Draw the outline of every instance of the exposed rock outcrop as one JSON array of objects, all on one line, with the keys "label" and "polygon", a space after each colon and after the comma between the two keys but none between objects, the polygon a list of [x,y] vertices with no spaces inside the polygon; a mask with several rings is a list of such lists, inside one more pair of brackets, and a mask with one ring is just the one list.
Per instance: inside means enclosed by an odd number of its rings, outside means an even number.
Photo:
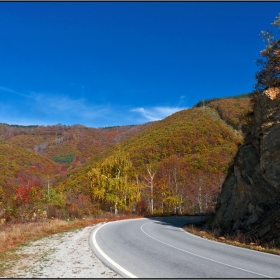
[{"label": "exposed rock outcrop", "polygon": [[[232,233],[239,231],[254,234],[255,237],[261,239],[270,234],[277,224],[275,211],[280,212],[277,205],[280,200],[280,88],[269,88],[257,97],[254,107],[254,121],[251,132],[247,134],[244,145],[239,150],[231,167],[230,168],[218,199],[214,218],[208,226],[213,229],[218,227],[221,231],[221,234]],[[266,215],[275,216],[269,223],[264,223],[270,219]],[[278,229],[278,239],[280,234]]]}]

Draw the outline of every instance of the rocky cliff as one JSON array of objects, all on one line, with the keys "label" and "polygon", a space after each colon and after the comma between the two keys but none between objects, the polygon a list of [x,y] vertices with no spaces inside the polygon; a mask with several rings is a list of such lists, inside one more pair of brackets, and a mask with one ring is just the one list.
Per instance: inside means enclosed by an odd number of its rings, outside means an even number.
[{"label": "rocky cliff", "polygon": [[251,131],[247,134],[244,145],[240,148],[229,171],[223,186],[216,205],[215,215],[208,227],[212,229],[216,228],[220,229],[221,234],[227,233],[232,234],[240,231],[261,241],[279,243],[280,246],[280,138],[280,88],[269,88],[256,97],[254,108],[254,120]]}]

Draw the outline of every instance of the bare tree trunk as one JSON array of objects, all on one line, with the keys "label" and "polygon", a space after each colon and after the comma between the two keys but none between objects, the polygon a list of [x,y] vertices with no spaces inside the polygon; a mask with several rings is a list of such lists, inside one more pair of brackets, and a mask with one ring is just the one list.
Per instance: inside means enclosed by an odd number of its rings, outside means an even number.
[{"label": "bare tree trunk", "polygon": [[48,175],[48,179],[47,190],[48,196],[48,200],[50,200],[50,193],[49,195],[50,189],[49,177]]},{"label": "bare tree trunk", "polygon": [[174,167],[173,174],[175,186],[175,192],[176,204],[175,213],[177,216],[178,212],[178,191],[177,176],[177,169],[178,168]]},{"label": "bare tree trunk", "polygon": [[151,212],[153,215],[154,206],[153,201],[154,203],[153,198],[153,187],[154,187],[153,183],[154,177],[156,173],[157,172],[152,172],[152,168],[150,166],[146,166],[148,174],[149,174],[149,178],[144,177],[148,183],[149,188],[150,186],[151,194],[151,200],[150,198],[151,206]]},{"label": "bare tree trunk", "polygon": [[181,198],[180,200],[180,204],[179,208],[180,206],[179,211],[181,215],[182,213],[182,204],[183,200],[182,199],[182,195],[179,197]]},{"label": "bare tree trunk", "polygon": [[202,210],[202,182],[200,177],[199,179],[198,194],[197,199],[199,207],[199,209],[200,213],[204,212]]}]

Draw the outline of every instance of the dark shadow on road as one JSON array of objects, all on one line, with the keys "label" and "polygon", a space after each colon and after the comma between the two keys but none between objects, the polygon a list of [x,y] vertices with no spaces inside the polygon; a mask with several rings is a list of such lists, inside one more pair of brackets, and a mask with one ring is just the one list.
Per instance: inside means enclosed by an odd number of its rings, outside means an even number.
[{"label": "dark shadow on road", "polygon": [[166,217],[148,217],[146,218],[152,221],[155,221],[155,223],[163,225],[174,226],[172,227],[180,228],[188,224],[193,224],[198,223],[204,220],[204,216],[170,216]]}]

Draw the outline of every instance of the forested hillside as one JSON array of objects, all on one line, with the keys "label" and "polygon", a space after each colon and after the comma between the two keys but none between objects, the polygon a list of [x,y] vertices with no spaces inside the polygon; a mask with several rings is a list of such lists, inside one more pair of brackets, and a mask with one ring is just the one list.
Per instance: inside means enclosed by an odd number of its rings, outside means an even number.
[{"label": "forested hillside", "polygon": [[[239,145],[243,142],[242,132],[226,124],[238,117],[241,123],[251,125],[250,116],[251,109],[248,97],[236,100],[240,106],[234,106],[233,110],[227,112],[227,120],[222,120],[223,115],[213,108],[223,103],[223,100],[216,100],[214,105],[210,102],[208,106],[180,111],[160,121],[154,123],[138,134],[120,142],[116,151],[111,150],[103,160],[82,167],[79,172],[71,174],[67,180],[60,185],[61,189],[74,192],[78,190],[88,195],[89,199],[102,208],[108,210],[114,208],[114,199],[106,199],[100,192],[108,192],[109,187],[101,179],[103,175],[108,177],[108,173],[102,173],[102,163],[116,169],[121,169],[119,163],[114,162],[113,157],[122,151],[124,160],[126,160],[128,165],[132,165],[129,175],[124,175],[130,182],[127,186],[123,185],[123,192],[119,193],[118,202],[122,210],[130,211],[134,209],[140,213],[187,213],[195,213],[213,210],[218,192],[227,172],[228,168],[236,153]],[[130,188],[137,187],[140,194],[138,202],[133,205],[127,202],[128,194],[124,188]],[[99,182],[99,192],[91,191],[89,187],[92,181]],[[95,179],[89,175],[90,171],[95,174]],[[117,192],[111,191],[112,196],[117,196]],[[111,172],[109,177],[113,177],[117,174]],[[221,106],[221,112],[227,108]]]},{"label": "forested hillside", "polygon": [[53,161],[43,156],[19,147],[14,147],[8,143],[1,140],[0,141],[0,213],[1,217],[11,218],[11,217],[20,219],[21,218],[25,219],[25,216],[21,217],[20,210],[22,206],[32,207],[36,204],[40,203],[42,196],[42,190],[46,187],[48,179],[49,180],[55,181],[56,174],[65,172],[64,166],[60,165]]},{"label": "forested hillside", "polygon": [[99,128],[88,128],[80,125],[70,126],[32,126],[26,127],[1,124],[0,128],[2,164],[7,167],[1,168],[1,217],[8,219],[30,219],[44,215],[63,218],[97,214],[101,211],[130,212],[157,214],[168,213],[196,213],[214,210],[216,198],[227,172],[229,166],[243,140],[244,134],[241,129],[252,126],[251,116],[252,108],[249,97],[235,99],[216,99],[209,102],[205,102],[206,106],[200,106],[178,112],[160,121],[134,126]]},{"label": "forested hillside", "polygon": [[[147,123],[142,125],[101,128],[91,128],[80,125],[66,126],[59,124],[51,126],[21,126],[0,124],[0,139],[1,139],[15,146],[27,149],[41,154],[55,160],[60,156],[59,162],[71,162],[77,157],[79,161],[84,162],[90,159],[114,144],[132,135],[136,134],[151,123]],[[62,160],[64,156],[66,160]]]},{"label": "forested hillside", "polygon": [[81,165],[93,158],[98,158],[101,153],[111,146],[125,138],[135,134],[151,124],[149,123],[143,125],[102,128],[89,128],[80,125],[68,126],[59,125],[49,126],[24,126],[0,124],[0,167],[0,218],[11,219],[19,219],[23,220],[48,214],[48,216],[68,216],[71,211],[71,203],[69,204],[65,193],[58,193],[57,184],[65,179],[69,172],[74,171]]},{"label": "forested hillside", "polygon": [[240,98],[236,99],[232,98],[231,99],[227,98],[229,99],[224,99],[218,100],[211,102],[208,106],[212,108],[216,109],[220,116],[227,124],[231,125],[234,129],[239,130],[240,130],[246,133],[251,125],[252,125],[252,115],[253,111],[252,106],[252,102],[250,98]]}]

